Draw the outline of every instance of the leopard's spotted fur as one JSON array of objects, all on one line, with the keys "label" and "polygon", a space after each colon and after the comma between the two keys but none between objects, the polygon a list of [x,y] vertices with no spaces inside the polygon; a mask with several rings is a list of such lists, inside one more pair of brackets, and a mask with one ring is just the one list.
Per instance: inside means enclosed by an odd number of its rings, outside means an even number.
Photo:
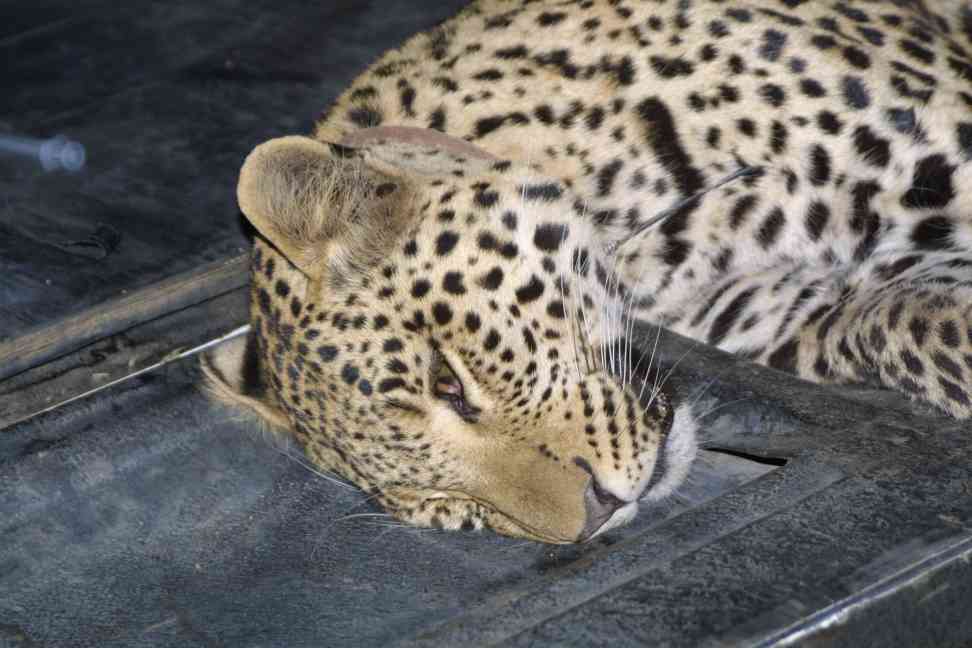
[{"label": "leopard's spotted fur", "polygon": [[[753,0],[554,1],[480,0],[456,18],[390,52],[361,75],[323,117],[313,138],[283,138],[257,148],[241,175],[240,205],[264,236],[254,250],[253,336],[212,366],[218,385],[296,434],[312,459],[374,493],[393,514],[418,525],[482,528],[554,542],[582,540],[632,517],[639,497],[662,497],[683,479],[695,448],[693,416],[670,394],[634,382],[639,355],[624,344],[629,313],[768,365],[820,382],[875,380],[964,418],[972,414],[972,14],[960,2]],[[430,138],[391,126],[430,129],[455,138]]]}]

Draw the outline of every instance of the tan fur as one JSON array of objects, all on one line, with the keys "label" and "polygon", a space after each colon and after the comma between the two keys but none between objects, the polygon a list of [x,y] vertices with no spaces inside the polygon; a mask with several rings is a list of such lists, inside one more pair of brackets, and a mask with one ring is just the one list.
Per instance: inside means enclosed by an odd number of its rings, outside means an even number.
[{"label": "tan fur", "polygon": [[277,435],[284,435],[289,425],[286,416],[280,409],[272,405],[272,401],[245,395],[240,381],[241,369],[246,342],[246,337],[238,337],[221,345],[216,353],[202,354],[201,359],[201,366],[205,379],[203,384],[209,396],[214,400],[227,406],[251,412],[266,424],[268,430]]},{"label": "tan fur", "polygon": [[[280,249],[311,280],[321,280],[329,268],[339,275],[349,268],[367,267],[378,252],[391,244],[408,223],[407,215],[413,213],[413,193],[402,179],[389,177],[367,167],[360,157],[338,158],[329,153],[327,144],[302,137],[283,137],[258,146],[247,158],[241,170],[237,194],[241,208],[257,229]],[[380,190],[388,191],[388,195],[378,196]]]}]

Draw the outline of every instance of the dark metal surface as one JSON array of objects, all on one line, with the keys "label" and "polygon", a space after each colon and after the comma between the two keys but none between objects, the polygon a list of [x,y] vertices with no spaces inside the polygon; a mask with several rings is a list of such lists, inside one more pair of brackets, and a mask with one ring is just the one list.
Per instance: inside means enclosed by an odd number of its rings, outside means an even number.
[{"label": "dark metal surface", "polygon": [[705,418],[707,443],[745,454],[788,459],[763,464],[720,452],[706,452],[681,497],[656,510],[644,510],[634,524],[582,547],[551,547],[481,534],[444,533],[401,528],[348,487],[315,474],[264,437],[258,426],[207,402],[198,391],[194,359],[183,360],[0,432],[0,641],[17,636],[41,645],[263,646],[378,645],[786,645],[792,642],[842,646],[957,645],[972,638],[969,614],[972,501],[969,497],[972,442],[967,425],[912,410],[883,392],[815,387],[771,370],[758,368],[674,336],[662,335],[662,365],[671,365],[688,350],[672,378],[678,390],[696,393],[701,410],[720,407]]},{"label": "dark metal surface", "polygon": [[[410,0],[328,0],[323,2],[227,0],[208,2],[73,2],[46,0],[6,3],[0,9],[0,57],[3,61],[0,132],[39,137],[64,134],[86,146],[88,163],[82,173],[46,173],[32,160],[0,155],[0,194],[3,198],[0,222],[0,343],[202,265],[231,258],[248,248],[235,203],[235,180],[244,155],[258,143],[277,134],[308,132],[314,119],[362,68],[391,46],[455,13],[466,2],[458,0],[416,3]],[[110,245],[98,247],[99,233],[111,232]]]}]

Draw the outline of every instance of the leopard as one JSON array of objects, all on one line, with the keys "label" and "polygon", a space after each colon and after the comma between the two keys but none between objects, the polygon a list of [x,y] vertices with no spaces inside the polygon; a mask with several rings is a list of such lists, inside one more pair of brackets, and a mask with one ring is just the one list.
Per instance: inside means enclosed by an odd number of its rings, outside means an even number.
[{"label": "leopard", "polygon": [[960,420],[972,416],[972,14],[967,3],[935,0],[477,0],[453,17],[379,57],[323,112],[311,133],[275,138],[256,147],[242,163],[237,191],[241,211],[252,225],[250,333],[220,347],[203,361],[212,392],[297,441],[311,463],[358,486],[395,519],[418,528],[480,530],[547,543],[584,543],[634,519],[641,504],[662,501],[682,486],[699,452],[699,420],[686,396],[668,386],[648,345],[633,343],[633,324],[643,321],[807,381],[836,385],[872,382]]}]

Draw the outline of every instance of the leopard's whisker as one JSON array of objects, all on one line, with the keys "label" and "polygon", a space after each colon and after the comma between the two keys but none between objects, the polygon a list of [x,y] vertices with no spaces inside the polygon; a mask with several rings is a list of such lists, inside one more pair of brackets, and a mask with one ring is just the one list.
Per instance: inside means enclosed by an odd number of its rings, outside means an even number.
[{"label": "leopard's whisker", "polygon": [[612,254],[624,243],[663,223],[689,205],[699,200],[708,193],[721,187],[737,179],[753,174],[758,168],[749,166],[742,166],[710,187],[705,188],[690,196],[684,198],[675,204],[655,214],[626,236],[613,243],[609,246],[609,253]]},{"label": "leopard's whisker", "polygon": [[664,387],[665,384],[678,366],[691,352],[693,352],[700,341],[695,340],[693,344],[683,353],[669,369],[660,383],[650,396],[646,409],[650,407],[654,400]]},{"label": "leopard's whisker", "polygon": [[[573,281],[572,292],[578,302],[583,321],[583,337],[582,344],[587,365],[587,371],[590,372],[598,368],[598,355],[596,349],[591,348],[592,324],[588,315],[584,292],[580,281],[581,275],[585,275],[589,272],[590,260],[590,253],[584,256],[581,267],[577,267],[571,276]],[[572,258],[572,264],[576,264],[577,260]],[[600,366],[603,367],[603,358]],[[586,210],[586,203],[583,208]]]},{"label": "leopard's whisker", "polygon": [[360,490],[355,486],[348,483],[336,476],[327,474],[317,469],[305,461],[276,446],[275,444],[271,444],[275,451],[293,461],[306,470],[328,482],[336,485],[347,490],[355,491]]},{"label": "leopard's whisker", "polygon": [[389,513],[358,513],[356,514],[349,514],[336,519],[332,522],[336,523],[354,519],[373,518],[393,518]]},{"label": "leopard's whisker", "polygon": [[[575,333],[574,319],[571,315],[573,310],[567,300],[565,287],[566,279],[565,275],[561,274],[559,278],[559,285],[561,297],[561,303],[565,311],[568,326],[570,334],[573,357],[573,362],[578,382],[582,381],[582,376],[579,364],[579,358],[577,342],[577,337]],[[561,231],[560,249],[564,250],[564,254],[570,254],[565,245],[568,229],[565,225]],[[573,269],[573,258],[571,258],[571,272]]]},{"label": "leopard's whisker", "polygon": [[[651,357],[646,368],[646,379],[650,372],[655,350],[657,347],[660,336],[661,327],[656,327],[656,337],[653,344],[650,348]],[[644,359],[649,353],[649,347],[641,351],[637,362],[632,369],[632,375],[636,375]]]},{"label": "leopard's whisker", "polygon": [[747,401],[752,399],[747,397],[748,398],[744,398],[736,399],[719,404],[709,409],[704,412],[697,415],[696,418],[700,420],[709,416],[715,412],[725,407],[738,403]]},{"label": "leopard's whisker", "polygon": [[708,380],[701,390],[698,391],[692,398],[690,403],[690,407],[694,408],[704,396],[709,389],[717,380],[716,378],[712,378]]}]

